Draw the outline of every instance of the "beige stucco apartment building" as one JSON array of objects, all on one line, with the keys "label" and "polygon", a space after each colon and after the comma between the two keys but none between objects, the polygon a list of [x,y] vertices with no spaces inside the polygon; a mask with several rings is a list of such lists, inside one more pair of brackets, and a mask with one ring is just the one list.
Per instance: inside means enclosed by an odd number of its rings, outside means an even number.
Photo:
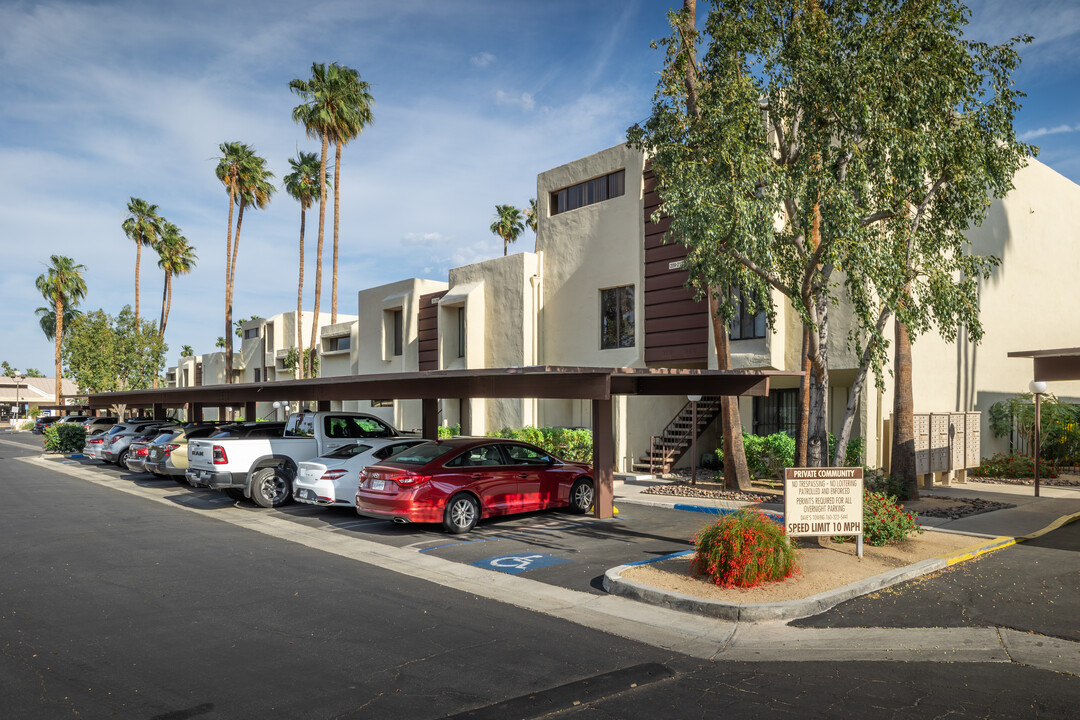
[{"label": "beige stucco apartment building", "polygon": [[[567,366],[716,368],[708,306],[685,288],[684,248],[663,242],[667,221],[651,221],[659,201],[642,153],[619,145],[541,173],[537,179],[538,230],[534,250],[451,269],[446,280],[408,279],[358,291],[356,315],[329,326],[320,320],[322,376],[538,365]],[[1080,251],[1080,231],[1067,218],[1068,209],[1080,206],[1080,187],[1033,159],[1015,178],[1016,190],[994,204],[984,225],[969,232],[974,252],[997,255],[1003,262],[979,288],[985,336],[977,347],[961,331],[960,338],[919,337],[913,347],[915,407],[917,413],[982,411],[981,455],[1007,449],[1007,439],[996,439],[988,432],[985,415],[991,403],[1026,390],[1031,374],[1030,360],[1008,359],[1008,351],[1077,346],[1073,290]],[[474,434],[523,425],[590,427],[590,405],[576,400],[446,400],[441,404],[442,421]],[[776,324],[767,328],[763,315],[737,317],[732,326],[732,356],[736,368],[798,370],[802,327],[783,297],[776,295]],[[628,471],[687,402],[686,398],[617,398],[614,409],[617,469]],[[272,381],[285,375],[278,363],[294,342],[295,312],[248,323],[236,366],[243,382]],[[858,364],[846,341],[849,312],[841,302],[831,310],[829,426],[838,429]],[[882,391],[869,384],[856,416],[855,434],[865,439],[867,465],[887,465],[892,398],[891,377]],[[744,429],[764,434],[792,427],[797,406],[796,382],[777,380],[769,398],[745,398],[739,403]],[[421,425],[418,401],[334,403],[342,409],[374,412],[407,431]],[[202,356],[202,379],[218,378],[221,352]],[[1080,383],[1062,383],[1049,389],[1064,399],[1080,397]],[[178,385],[188,384],[196,359],[184,358],[176,369]],[[706,430],[699,449],[715,448],[716,427]]]}]

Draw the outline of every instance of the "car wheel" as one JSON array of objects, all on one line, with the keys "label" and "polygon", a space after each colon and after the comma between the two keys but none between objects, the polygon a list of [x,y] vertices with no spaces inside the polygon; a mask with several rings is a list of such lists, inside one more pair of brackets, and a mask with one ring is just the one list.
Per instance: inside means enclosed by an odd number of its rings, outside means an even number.
[{"label": "car wheel", "polygon": [[227,488],[222,491],[227,495],[227,496],[235,501],[242,501],[246,499],[246,498],[242,490],[237,489],[233,488]]},{"label": "car wheel", "polygon": [[573,513],[580,514],[585,514],[592,508],[594,499],[593,483],[591,479],[583,478],[576,481],[571,488],[569,498],[569,508]]},{"label": "car wheel", "polygon": [[291,501],[291,477],[282,467],[268,467],[256,471],[252,477],[251,497],[260,507],[269,508],[283,505]]},{"label": "car wheel", "polygon": [[470,495],[462,493],[452,497],[445,507],[442,526],[449,532],[455,534],[467,533],[477,524],[480,514],[480,509],[476,500]]},{"label": "car wheel", "polygon": [[127,469],[126,462],[128,455],[128,451],[124,449],[118,456],[115,463],[117,466],[123,469]]}]

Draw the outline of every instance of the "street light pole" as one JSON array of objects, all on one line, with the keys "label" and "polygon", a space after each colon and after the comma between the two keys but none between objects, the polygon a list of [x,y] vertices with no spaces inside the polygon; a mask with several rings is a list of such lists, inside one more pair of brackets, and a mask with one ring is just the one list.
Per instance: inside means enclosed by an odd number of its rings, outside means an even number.
[{"label": "street light pole", "polygon": [[691,485],[696,485],[697,462],[696,441],[698,433],[697,408],[697,402],[702,399],[702,395],[687,395],[688,399],[691,403],[692,413],[692,426],[691,431],[692,443],[691,454],[692,452],[691,464],[692,468],[691,481]]},{"label": "street light pole", "polygon": [[16,388],[16,402],[14,414],[14,418],[12,422],[12,428],[15,427],[14,419],[18,419],[21,402],[20,391],[20,383],[25,377],[24,375],[17,373],[13,377]]},{"label": "street light pole", "polygon": [[1034,496],[1040,497],[1040,471],[1041,449],[1041,396],[1046,390],[1046,383],[1034,380],[1029,384],[1029,388],[1034,395],[1035,403],[1034,444]]}]

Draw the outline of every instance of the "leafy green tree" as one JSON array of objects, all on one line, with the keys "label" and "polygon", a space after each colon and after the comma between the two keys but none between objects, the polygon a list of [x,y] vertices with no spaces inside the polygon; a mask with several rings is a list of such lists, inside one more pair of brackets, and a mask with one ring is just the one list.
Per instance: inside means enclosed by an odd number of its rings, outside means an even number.
[{"label": "leafy green tree", "polygon": [[182,357],[193,357],[194,355],[192,346],[188,345],[182,345],[180,355]]},{"label": "leafy green tree", "polygon": [[36,281],[37,289],[52,307],[54,322],[53,337],[55,344],[55,392],[57,404],[61,402],[62,384],[62,343],[64,335],[65,308],[76,306],[85,296],[87,289],[83,275],[86,269],[82,264],[76,264],[70,257],[53,255],[46,273],[39,276]]},{"label": "leafy green tree", "polygon": [[[292,171],[283,178],[283,187],[288,194],[299,202],[301,209],[300,226],[298,286],[296,323],[297,347],[303,349],[302,324],[302,308],[305,250],[304,249],[306,221],[306,212],[316,200],[320,200],[319,191],[320,158],[314,153],[298,152],[297,157],[288,159]],[[307,365],[303,364],[298,375],[303,378]]]},{"label": "leafy green tree", "polygon": [[[39,323],[43,333],[49,341],[55,340],[56,318],[55,311],[48,307],[39,307],[35,309],[35,314],[39,319]],[[70,326],[74,318],[81,314],[82,312],[70,305],[65,305],[63,309],[62,327],[66,328]]]},{"label": "leafy green tree", "polygon": [[[664,43],[668,55],[648,122],[630,129],[627,139],[650,153],[665,212],[673,218],[670,235],[689,246],[690,280],[704,291],[740,287],[756,307],[772,312],[772,291],[785,295],[810,331],[808,354],[811,368],[809,465],[827,463],[827,426],[829,306],[842,296],[854,311],[850,339],[862,362],[852,395],[859,395],[869,367],[880,381],[888,343],[882,331],[893,312],[918,333],[934,325],[946,335],[960,323],[978,332],[976,284],[994,261],[971,256],[962,231],[983,218],[991,194],[1003,194],[1031,148],[1016,141],[1011,122],[1019,97],[1009,77],[1018,60],[1014,41],[996,48],[960,39],[967,11],[955,1],[898,4],[883,0],[840,0],[791,4],[777,0],[716,0],[703,30],[711,44],[702,56],[686,51],[686,37],[697,37],[673,15],[674,33]],[[697,76],[697,97],[687,97],[685,73]],[[732,313],[730,294],[719,292],[722,315]]]},{"label": "leafy green tree", "polygon": [[161,225],[161,219],[157,212],[159,206],[153,205],[142,199],[131,197],[127,209],[129,214],[122,224],[122,228],[128,238],[135,242],[137,251],[135,274],[135,315],[139,316],[139,283],[141,259],[141,248],[146,245],[151,247],[155,244],[160,233]]},{"label": "leafy green tree", "polygon": [[515,242],[525,228],[524,217],[519,209],[512,205],[495,205],[496,213],[490,227],[491,232],[503,240],[505,257],[507,254],[508,244]]},{"label": "leafy green tree", "polygon": [[[226,258],[225,333],[226,348],[225,365],[225,383],[232,383],[232,324],[232,305],[237,257],[244,212],[247,207],[262,208],[268,204],[275,188],[271,182],[274,175],[266,166],[265,159],[257,155],[251,146],[237,142],[220,144],[221,157],[215,171],[216,176],[223,184],[229,197],[229,225],[227,235]],[[234,205],[238,207],[235,230],[232,223]]]},{"label": "leafy green tree", "polygon": [[149,388],[164,369],[166,353],[168,348],[153,322],[137,319],[130,306],[125,306],[116,318],[99,309],[80,316],[63,337],[63,359],[70,376],[79,385],[81,392],[94,393]]},{"label": "leafy green tree", "polygon": [[0,370],[2,370],[2,374],[7,377],[13,378],[18,373],[17,369],[12,366],[5,360],[0,363]]},{"label": "leafy green tree", "polygon": [[31,378],[43,378],[44,374],[39,370],[35,368],[27,368],[24,373],[26,377]]},{"label": "leafy green tree", "polygon": [[311,347],[316,346],[321,288],[321,262],[325,228],[326,170],[329,143],[334,142],[336,159],[334,188],[335,212],[333,282],[331,322],[336,322],[338,236],[338,208],[341,146],[359,135],[372,121],[371,108],[374,104],[367,83],[363,82],[355,70],[335,63],[326,64],[314,62],[312,66],[310,80],[294,79],[288,85],[304,102],[292,110],[293,121],[304,126],[308,137],[321,140],[320,170],[320,212],[317,248],[318,265],[316,275],[315,321],[312,328]]},{"label": "leafy green tree", "polygon": [[193,249],[177,227],[172,223],[165,221],[161,227],[161,236],[155,247],[159,255],[158,265],[164,272],[164,282],[161,317],[159,323],[159,333],[163,338],[171,307],[172,285],[172,277],[190,273],[195,266],[197,257]]}]

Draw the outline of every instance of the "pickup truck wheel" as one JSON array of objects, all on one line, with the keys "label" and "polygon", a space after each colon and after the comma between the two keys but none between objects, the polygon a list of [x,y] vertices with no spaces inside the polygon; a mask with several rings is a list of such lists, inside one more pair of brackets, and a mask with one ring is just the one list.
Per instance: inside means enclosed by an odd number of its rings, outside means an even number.
[{"label": "pickup truck wheel", "polygon": [[269,467],[260,469],[253,474],[252,479],[251,497],[260,507],[269,508],[283,505],[291,501],[291,477],[282,467]]}]

